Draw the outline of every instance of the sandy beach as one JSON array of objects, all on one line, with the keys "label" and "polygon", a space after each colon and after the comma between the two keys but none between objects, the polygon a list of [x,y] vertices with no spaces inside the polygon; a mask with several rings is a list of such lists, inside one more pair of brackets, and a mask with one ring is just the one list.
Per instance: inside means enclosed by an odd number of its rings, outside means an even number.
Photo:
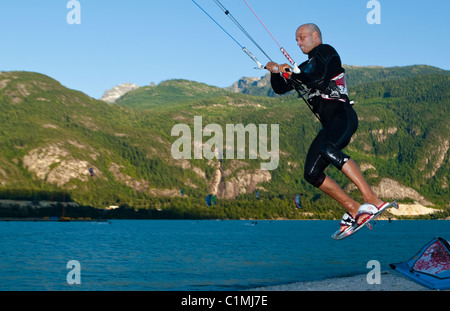
[{"label": "sandy beach", "polygon": [[369,284],[366,279],[368,275],[364,274],[354,276],[328,279],[317,281],[300,282],[289,284],[251,289],[257,291],[429,291],[431,290],[415,282],[395,271],[385,271],[381,273],[381,284]]}]

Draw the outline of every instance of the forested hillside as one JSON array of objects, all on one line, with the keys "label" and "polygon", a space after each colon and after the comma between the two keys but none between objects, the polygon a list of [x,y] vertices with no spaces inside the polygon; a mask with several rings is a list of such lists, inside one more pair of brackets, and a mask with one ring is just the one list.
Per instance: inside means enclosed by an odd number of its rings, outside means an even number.
[{"label": "forested hillside", "polygon": [[[271,97],[266,86],[249,85],[244,89],[227,90],[192,81],[180,80],[165,81],[156,86],[145,86],[126,94],[114,105],[95,100],[80,92],[68,89],[49,77],[37,73],[23,72],[1,72],[0,80],[0,198],[31,200],[35,206],[41,201],[74,201],[83,206],[92,206],[99,209],[114,205],[122,208],[108,213],[112,217],[168,218],[341,218],[343,209],[305,182],[302,177],[306,151],[320,126],[304,103],[292,95]],[[350,92],[360,119],[359,129],[347,151],[361,166],[368,181],[387,199],[399,198],[405,201],[422,201],[444,210],[438,217],[448,217],[449,153],[450,132],[449,125],[449,72],[426,66],[384,68],[348,67],[347,72]],[[203,127],[214,123],[225,131],[227,124],[262,125],[279,124],[279,163],[276,170],[266,171],[260,169],[261,158],[252,161],[247,154],[245,159],[174,159],[170,151],[177,136],[172,136],[172,128],[178,124],[186,124],[193,130],[195,116],[202,116]],[[327,172],[358,200],[359,195],[342,175],[330,166]],[[403,188],[389,193],[384,186],[389,179]],[[217,196],[217,204],[207,207],[204,196],[211,193]],[[303,209],[296,209],[292,198],[302,192]],[[15,214],[22,215],[37,210],[31,206],[26,209],[15,207]],[[204,135],[203,144],[211,137]]]}]

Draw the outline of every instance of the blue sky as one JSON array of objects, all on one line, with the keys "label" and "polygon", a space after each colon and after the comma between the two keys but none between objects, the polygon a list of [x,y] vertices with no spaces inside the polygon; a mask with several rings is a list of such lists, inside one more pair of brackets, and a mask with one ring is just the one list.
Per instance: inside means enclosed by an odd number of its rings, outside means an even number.
[{"label": "blue sky", "polygon": [[[259,77],[267,72],[253,69],[254,64],[229,37],[189,0],[78,0],[81,6],[81,24],[68,24],[66,18],[71,9],[66,8],[68,0],[16,0],[0,2],[0,71],[18,70],[39,72],[50,76],[69,88],[82,91],[95,98],[101,97],[105,90],[124,82],[136,83],[141,86],[176,78],[188,79],[222,87],[229,86],[243,76]],[[450,42],[449,37],[450,23],[447,15],[450,10],[450,0],[409,1],[399,0],[378,0],[381,5],[381,24],[368,25],[366,17],[371,10],[366,7],[369,0],[317,0],[313,1],[293,0],[247,0],[278,41],[299,64],[306,59],[295,43],[295,31],[299,25],[308,22],[316,23],[322,30],[325,43],[333,45],[339,53],[344,64],[364,66],[399,66],[424,64],[450,70]],[[219,0],[255,39],[273,60],[280,63],[287,62],[278,47],[242,0]],[[228,30],[241,44],[246,46],[264,65],[268,60],[236,27],[223,13],[212,0],[196,0]]]}]

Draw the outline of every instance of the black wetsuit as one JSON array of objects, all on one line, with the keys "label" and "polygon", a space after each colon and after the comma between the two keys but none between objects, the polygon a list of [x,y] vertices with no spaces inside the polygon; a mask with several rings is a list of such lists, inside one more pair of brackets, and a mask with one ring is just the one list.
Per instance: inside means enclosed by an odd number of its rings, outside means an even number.
[{"label": "black wetsuit", "polygon": [[308,101],[319,118],[323,128],[319,132],[309,148],[305,163],[304,178],[315,187],[320,187],[325,179],[324,171],[330,163],[340,170],[350,157],[341,151],[349,144],[352,135],[356,132],[358,125],[358,118],[349,101],[345,81],[345,76],[339,55],[331,45],[321,44],[309,52],[307,60],[299,66],[300,74],[293,74],[289,80],[278,74],[271,74],[271,84],[275,93],[283,94],[294,89],[294,82],[299,82],[308,88]]}]

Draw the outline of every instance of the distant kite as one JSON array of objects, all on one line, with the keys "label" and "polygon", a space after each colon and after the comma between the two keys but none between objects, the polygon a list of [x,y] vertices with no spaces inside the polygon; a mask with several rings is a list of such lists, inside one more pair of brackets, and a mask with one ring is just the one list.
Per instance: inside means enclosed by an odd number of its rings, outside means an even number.
[{"label": "distant kite", "polygon": [[211,207],[213,203],[215,206],[216,202],[216,195],[215,195],[210,194],[206,196],[205,200],[208,207]]},{"label": "distant kite", "polygon": [[92,177],[95,175],[94,172],[93,168],[89,168],[89,172]]},{"label": "distant kite", "polygon": [[298,194],[295,198],[294,200],[296,207],[300,209],[302,208],[301,203],[301,194]]},{"label": "distant kite", "polygon": [[206,196],[205,200],[208,207],[211,207],[212,203],[212,195],[210,194]]}]

